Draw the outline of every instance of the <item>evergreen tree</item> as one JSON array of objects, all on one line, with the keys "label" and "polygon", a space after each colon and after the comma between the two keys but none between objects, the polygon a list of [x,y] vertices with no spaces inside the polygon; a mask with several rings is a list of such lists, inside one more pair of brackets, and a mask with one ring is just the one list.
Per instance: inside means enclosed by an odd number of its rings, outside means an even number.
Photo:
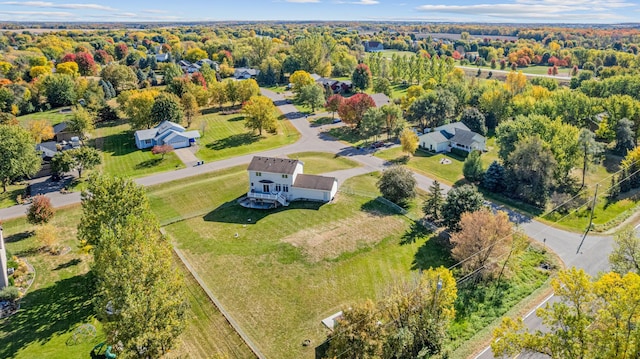
[{"label": "evergreen tree", "polygon": [[499,193],[504,190],[505,170],[503,166],[497,161],[493,161],[485,173],[483,177],[482,186],[488,190],[495,193]]},{"label": "evergreen tree", "polygon": [[621,193],[626,193],[630,191],[631,189],[631,183],[629,178],[628,177],[628,172],[626,168],[623,168],[623,169],[620,174],[619,184]]},{"label": "evergreen tree", "polygon": [[466,179],[471,182],[478,182],[483,179],[484,171],[482,167],[481,156],[480,151],[472,151],[467,157],[463,165],[463,174]]},{"label": "evergreen tree", "polygon": [[616,128],[616,150],[619,154],[624,155],[629,151],[635,148],[635,134],[632,128],[634,123],[625,118],[618,121]]},{"label": "evergreen tree", "polygon": [[428,196],[423,205],[423,211],[426,217],[432,221],[436,222],[440,220],[441,216],[440,215],[441,208],[444,201],[443,191],[440,184],[437,180],[434,180],[432,184],[429,188]]},{"label": "evergreen tree", "polygon": [[607,198],[609,202],[613,202],[617,199],[621,192],[620,187],[619,179],[618,177],[614,175],[611,179],[611,183],[609,188],[607,192]]}]

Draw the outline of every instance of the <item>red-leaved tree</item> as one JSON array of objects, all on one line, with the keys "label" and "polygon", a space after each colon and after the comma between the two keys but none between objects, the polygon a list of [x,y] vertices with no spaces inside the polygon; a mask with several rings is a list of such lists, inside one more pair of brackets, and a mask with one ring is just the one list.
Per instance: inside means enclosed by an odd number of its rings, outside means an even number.
[{"label": "red-leaved tree", "polygon": [[326,110],[333,112],[332,113],[332,118],[335,118],[335,114],[339,109],[340,105],[344,102],[345,98],[338,94],[336,94],[329,97],[325,105]]},{"label": "red-leaved tree", "polygon": [[370,108],[375,107],[375,103],[371,96],[363,93],[359,93],[345,100],[339,105],[338,112],[342,120],[346,123],[355,127],[358,127],[362,119],[365,112]]},{"label": "red-leaved tree", "polygon": [[76,60],[76,55],[72,53],[68,53],[64,55],[60,61],[60,63],[73,62],[77,61]]},{"label": "red-leaved tree", "polygon": [[165,159],[164,158],[166,154],[171,152],[174,150],[173,146],[166,144],[162,145],[157,145],[152,148],[152,152],[154,155],[161,154],[161,159]]},{"label": "red-leaved tree", "polygon": [[111,61],[111,57],[105,50],[99,49],[101,50],[96,50],[96,51],[94,55],[94,60],[99,63],[102,64],[106,64]]},{"label": "red-leaved tree", "polygon": [[84,76],[90,76],[95,74],[96,70],[96,64],[93,56],[88,52],[80,52],[76,54],[76,62],[78,66],[80,74]]},{"label": "red-leaved tree", "polygon": [[49,222],[52,218],[54,214],[54,210],[49,198],[43,195],[36,195],[33,199],[32,204],[28,211],[27,215],[27,219],[29,223],[34,224],[43,224]]},{"label": "red-leaved tree", "polygon": [[129,49],[127,45],[123,43],[120,43],[115,46],[114,52],[116,59],[120,60],[126,57],[129,51]]}]

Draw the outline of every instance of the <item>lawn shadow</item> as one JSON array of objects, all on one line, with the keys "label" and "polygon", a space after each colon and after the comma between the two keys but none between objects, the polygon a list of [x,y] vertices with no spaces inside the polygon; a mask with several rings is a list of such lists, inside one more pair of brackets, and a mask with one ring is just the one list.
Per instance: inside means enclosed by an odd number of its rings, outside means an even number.
[{"label": "lawn shadow", "polygon": [[399,210],[385,203],[380,198],[382,197],[377,197],[361,205],[361,211],[362,211],[375,216],[387,216],[399,214]]},{"label": "lawn shadow", "polygon": [[408,155],[404,155],[388,161],[390,163],[394,165],[405,165],[409,162],[410,158]]},{"label": "lawn shadow", "polygon": [[339,140],[344,141],[350,143],[356,143],[364,139],[355,129],[348,126],[341,126],[339,127],[335,127],[328,130],[327,133],[331,136]]},{"label": "lawn shadow", "polygon": [[254,143],[260,140],[261,136],[253,133],[245,133],[241,134],[235,134],[208,144],[207,143],[206,147],[213,150],[219,150],[253,144]]},{"label": "lawn shadow", "polygon": [[78,324],[87,322],[91,317],[93,312],[92,297],[93,292],[91,275],[85,274],[57,281],[53,285],[28,292],[26,296],[21,300],[21,309],[14,315],[6,319],[0,323],[0,330],[3,334],[0,344],[0,357],[5,358],[13,357],[21,350],[33,343],[45,343],[54,336],[63,334],[75,328]]},{"label": "lawn shadow", "polygon": [[[113,134],[98,138],[95,138],[96,147],[101,147],[102,151],[106,153],[110,153],[112,157],[113,156],[124,156],[136,151],[139,151],[135,144],[135,139],[132,131],[125,130],[119,133]],[[96,145],[101,142],[100,146]]]},{"label": "lawn shadow", "polygon": [[405,234],[401,238],[400,244],[403,245],[412,244],[432,233],[433,232],[419,222],[413,222],[411,226]]},{"label": "lawn shadow", "polygon": [[21,241],[25,239],[29,238],[35,234],[35,232],[33,231],[25,231],[18,233],[10,235],[11,236],[4,237],[4,242],[7,243],[13,243]]},{"label": "lawn shadow", "polygon": [[435,268],[441,266],[447,267],[451,266],[454,262],[450,255],[450,246],[448,241],[443,234],[436,236],[432,236],[419,248],[414,256],[411,269],[414,270],[426,270],[430,268]]},{"label": "lawn shadow", "polygon": [[292,202],[286,207],[281,207],[266,210],[245,208],[238,204],[237,199],[232,201],[227,202],[205,215],[203,219],[208,222],[232,223],[252,225],[256,223],[270,215],[284,211],[295,209],[316,210],[317,212],[324,203],[307,201],[296,201]]},{"label": "lawn shadow", "polygon": [[135,169],[139,170],[141,169],[145,169],[157,166],[158,165],[162,162],[162,158],[151,158],[153,159],[146,160],[139,163],[135,165]]},{"label": "lawn shadow", "polygon": [[232,118],[231,118],[226,121],[230,122],[236,122],[245,120],[245,116],[237,116]]},{"label": "lawn shadow", "polygon": [[620,162],[622,161],[623,157],[620,156],[609,152],[607,152],[604,159],[602,163],[608,173],[615,173],[619,171],[621,167],[620,166]]},{"label": "lawn shadow", "polygon": [[55,271],[72,267],[77,265],[81,263],[83,259],[75,258],[67,262],[59,264],[54,270]]},{"label": "lawn shadow", "polygon": [[20,257],[28,257],[33,256],[41,252],[41,247],[37,246],[38,247],[33,247],[21,250],[14,253],[15,256]]},{"label": "lawn shadow", "polygon": [[310,126],[313,127],[318,127],[324,125],[328,125],[333,123],[333,119],[330,117],[321,117],[310,121]]}]

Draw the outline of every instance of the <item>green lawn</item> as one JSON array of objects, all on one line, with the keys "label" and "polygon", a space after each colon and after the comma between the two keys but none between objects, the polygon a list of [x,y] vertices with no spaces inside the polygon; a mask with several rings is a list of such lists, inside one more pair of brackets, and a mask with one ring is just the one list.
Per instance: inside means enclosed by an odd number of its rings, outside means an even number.
[{"label": "green lawn", "polygon": [[[39,251],[40,246],[30,232],[33,228],[24,218],[7,222],[3,225],[7,249],[13,254],[26,259],[32,264],[36,271],[34,283],[21,302],[21,310],[10,318],[0,321],[0,358],[87,358],[92,347],[104,340],[101,324],[93,317],[93,305],[91,299],[92,289],[91,280],[88,274],[90,256],[78,252],[75,236],[80,214],[78,206],[57,214],[52,223],[58,228],[61,245],[70,247],[72,252],[58,256],[53,256]],[[70,340],[76,327],[88,322],[96,327],[97,335],[94,339],[82,343],[72,344]]]},{"label": "green lawn", "polygon": [[71,116],[71,112],[65,112],[61,113],[60,111],[69,107],[60,108],[41,112],[36,112],[29,114],[17,117],[19,122],[24,125],[30,121],[35,120],[48,120],[52,126],[66,120]]},{"label": "green lawn", "polygon": [[0,208],[6,208],[18,204],[16,200],[17,196],[19,195],[24,197],[24,193],[26,188],[26,184],[12,184],[7,186],[7,191],[3,193],[1,188],[0,191]]},{"label": "green lawn", "polygon": [[129,124],[123,121],[119,121],[115,123],[101,123],[93,135],[93,142],[96,148],[102,150],[103,154],[103,163],[102,168],[104,172],[114,175],[133,178],[147,175],[153,173],[168,171],[185,167],[174,153],[167,154],[163,160],[161,156],[152,154],[150,149],[140,150],[136,147],[135,143],[134,134]]},{"label": "green lawn", "polygon": [[[397,55],[411,56],[415,56],[416,54],[415,52],[411,51],[403,51],[390,49],[388,50],[384,50],[381,52],[383,57],[384,57],[390,60],[394,54]],[[373,53],[368,53],[365,55],[369,56]]]},{"label": "green lawn", "polygon": [[[249,131],[245,127],[245,122],[242,114],[223,114],[212,112],[196,118],[191,128],[200,130],[202,137],[198,141],[199,149],[196,155],[199,159],[207,161],[214,161],[271,149],[294,143],[299,139],[299,133],[287,119],[278,120],[278,133],[274,135],[263,132],[262,137]],[[204,132],[202,130],[204,122]]]},{"label": "green lawn", "polygon": [[[405,164],[412,169],[429,177],[432,177],[445,184],[452,185],[459,181],[464,180],[462,171],[464,159],[452,153],[443,153],[435,154],[425,151],[419,150],[405,163],[402,159],[406,156],[399,147],[382,151],[375,153],[376,156],[386,160]],[[491,150],[480,157],[486,169],[494,159],[496,159],[495,151]],[[439,163],[444,159],[448,159],[452,162],[448,164]]]},{"label": "green lawn", "polygon": [[319,152],[304,152],[300,153],[294,153],[287,156],[292,159],[297,159],[304,162],[304,174],[318,174],[331,172],[340,170],[344,170],[357,167],[360,167],[360,164],[349,159],[331,153]]},{"label": "green lawn", "polygon": [[[517,72],[521,71],[525,74],[547,75],[548,73],[549,66],[541,66],[534,65],[522,68],[517,68]],[[490,71],[500,71],[499,64],[498,61],[496,68],[492,69],[489,65],[480,67],[480,68],[485,76]],[[558,76],[571,76],[572,68],[558,68]],[[478,66],[473,64],[465,65],[463,66],[467,67],[473,67],[478,68]],[[503,71],[511,71],[511,67],[506,67]],[[459,61],[455,64],[460,65]]]}]

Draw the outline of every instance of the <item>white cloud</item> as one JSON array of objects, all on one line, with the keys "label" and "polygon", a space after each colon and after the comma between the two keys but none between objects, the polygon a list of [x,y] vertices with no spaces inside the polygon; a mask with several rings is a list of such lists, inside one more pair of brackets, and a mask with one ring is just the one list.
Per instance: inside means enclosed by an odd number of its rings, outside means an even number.
[{"label": "white cloud", "polygon": [[334,3],[341,4],[361,5],[374,5],[379,4],[379,1],[375,0],[359,0],[357,1],[337,1]]},{"label": "white cloud", "polygon": [[4,5],[23,6],[32,7],[49,8],[72,9],[85,9],[94,10],[113,11],[117,11],[117,9],[111,7],[98,4],[77,4],[73,3],[63,4],[58,4],[50,2],[40,1],[27,1],[23,2],[13,1],[8,1],[2,2],[0,4]]},{"label": "white cloud", "polygon": [[285,2],[294,3],[318,3],[321,1],[317,0],[285,0]]},{"label": "white cloud", "polygon": [[504,20],[527,19],[535,20],[574,21],[604,21],[625,20],[624,16],[617,14],[615,10],[627,7],[634,7],[638,5],[622,0],[611,0],[607,1],[599,0],[516,0],[511,3],[462,5],[420,5],[415,9],[422,12],[467,15],[476,17],[483,16],[487,18],[500,18]]},{"label": "white cloud", "polygon": [[155,9],[149,9],[147,10],[142,10],[143,13],[158,14],[165,14],[169,12],[165,10]]}]

